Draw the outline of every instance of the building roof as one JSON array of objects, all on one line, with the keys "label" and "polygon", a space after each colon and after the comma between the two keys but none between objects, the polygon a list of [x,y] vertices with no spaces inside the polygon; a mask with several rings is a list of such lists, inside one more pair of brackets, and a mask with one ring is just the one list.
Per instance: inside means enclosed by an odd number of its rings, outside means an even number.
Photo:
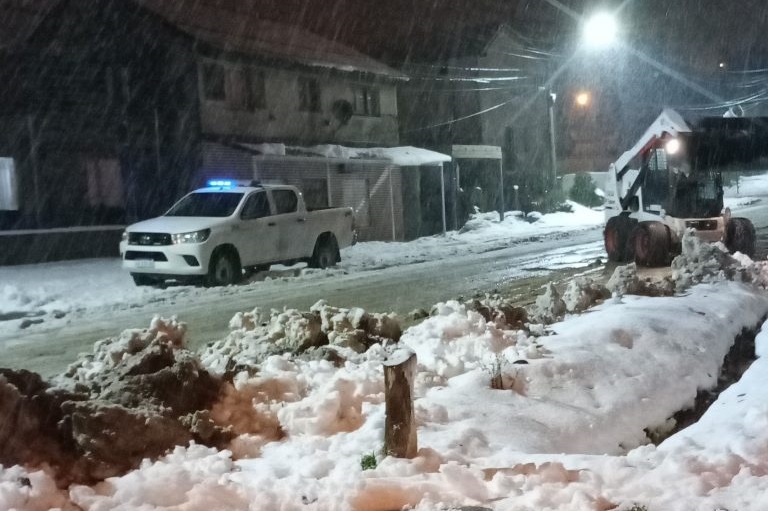
[{"label": "building roof", "polygon": [[169,23],[195,39],[216,49],[250,55],[255,55],[292,62],[313,67],[329,68],[349,72],[362,72],[394,78],[406,78],[402,73],[346,45],[322,37],[299,27],[260,19],[258,6],[252,2],[243,2],[239,5],[207,0],[186,1],[150,0],[133,0],[138,4],[161,17]]},{"label": "building roof", "polygon": [[2,10],[3,14],[0,18],[0,49],[11,48],[22,43],[32,34],[39,24],[60,0],[36,0],[32,3],[28,0],[2,0]]},{"label": "building roof", "polygon": [[[333,69],[350,72],[360,72],[395,78],[406,79],[405,74],[347,45],[323,37],[298,26],[261,19],[262,9],[259,0],[131,0],[194,39],[214,49],[286,61],[307,66]],[[0,18],[0,49],[23,45],[44,18],[52,14],[53,9],[62,4],[62,0],[3,0],[4,15]],[[94,5],[110,6],[109,2],[92,1]]]}]

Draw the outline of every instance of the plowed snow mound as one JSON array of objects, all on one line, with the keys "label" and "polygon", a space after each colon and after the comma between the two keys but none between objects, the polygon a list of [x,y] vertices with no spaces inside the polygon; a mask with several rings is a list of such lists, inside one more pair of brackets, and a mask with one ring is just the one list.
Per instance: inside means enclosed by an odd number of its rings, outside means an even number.
[{"label": "plowed snow mound", "polygon": [[143,458],[160,456],[176,445],[186,445],[192,440],[210,445],[218,445],[228,439],[227,432],[213,426],[205,412],[218,397],[221,381],[204,370],[195,355],[183,348],[184,325],[155,317],[149,329],[124,331],[120,336],[97,342],[92,353],[84,355],[63,374],[46,383],[36,373],[0,369],[0,464],[35,466],[45,464],[52,466],[59,483],[89,482],[120,474],[137,467]]}]

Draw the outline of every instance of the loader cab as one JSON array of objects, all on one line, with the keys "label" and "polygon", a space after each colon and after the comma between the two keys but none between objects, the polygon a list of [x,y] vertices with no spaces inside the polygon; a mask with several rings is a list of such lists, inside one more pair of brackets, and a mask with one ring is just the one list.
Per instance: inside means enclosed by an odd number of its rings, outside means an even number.
[{"label": "loader cab", "polygon": [[719,215],[723,207],[723,193],[721,168],[709,164],[699,156],[701,146],[697,132],[674,136],[668,135],[658,140],[644,155],[643,162],[645,169],[645,176],[642,189],[643,210],[651,214],[659,215],[662,211],[667,215],[678,218],[709,218]]}]

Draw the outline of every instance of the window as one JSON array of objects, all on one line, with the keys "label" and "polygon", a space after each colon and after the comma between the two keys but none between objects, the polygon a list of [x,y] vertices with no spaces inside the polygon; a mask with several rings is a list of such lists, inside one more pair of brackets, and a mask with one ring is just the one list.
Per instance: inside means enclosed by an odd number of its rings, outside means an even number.
[{"label": "window", "polygon": [[376,116],[380,116],[380,94],[378,89],[366,87],[359,87],[355,89],[354,113],[359,115]]},{"label": "window", "polygon": [[318,82],[315,78],[299,78],[299,108],[301,111],[320,112],[320,90]]},{"label": "window", "polygon": [[251,68],[246,68],[244,73],[245,81],[245,107],[251,111],[266,108],[265,79],[264,73],[259,70]]},{"label": "window", "polygon": [[270,208],[266,192],[257,192],[249,196],[242,210],[241,217],[244,220],[257,219],[272,215],[271,214]]},{"label": "window", "polygon": [[13,158],[0,157],[0,211],[17,211],[19,208],[19,201],[17,179],[16,169]]},{"label": "window", "polygon": [[215,63],[204,63],[202,66],[202,75],[204,98],[209,100],[224,101],[226,98],[226,75],[224,67]]},{"label": "window", "polygon": [[297,208],[298,200],[294,191],[290,190],[275,190],[271,192],[275,204],[276,214],[283,214],[295,212]]}]

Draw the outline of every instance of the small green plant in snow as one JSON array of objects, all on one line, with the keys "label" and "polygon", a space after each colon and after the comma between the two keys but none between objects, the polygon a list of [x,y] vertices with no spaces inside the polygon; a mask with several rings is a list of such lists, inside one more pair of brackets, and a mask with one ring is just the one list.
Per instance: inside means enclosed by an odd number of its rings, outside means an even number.
[{"label": "small green plant in snow", "polygon": [[371,453],[363,455],[361,459],[361,466],[362,470],[368,470],[375,469],[377,465],[377,461],[375,453],[371,451]]}]

